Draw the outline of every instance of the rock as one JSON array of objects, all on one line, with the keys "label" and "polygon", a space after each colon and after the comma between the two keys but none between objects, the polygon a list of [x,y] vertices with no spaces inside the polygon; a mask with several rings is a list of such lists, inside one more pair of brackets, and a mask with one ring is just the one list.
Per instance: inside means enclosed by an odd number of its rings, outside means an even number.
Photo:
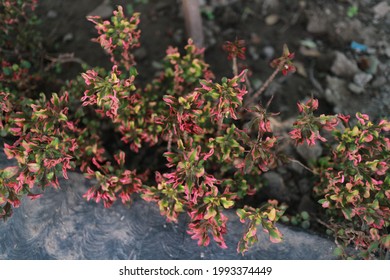
[{"label": "rock", "polygon": [[308,32],[316,34],[325,33],[326,33],[328,29],[328,25],[327,18],[328,17],[322,16],[322,12],[316,11],[318,12],[313,12],[308,15],[308,23],[306,29]]},{"label": "rock", "polygon": [[262,50],[262,56],[267,60],[272,60],[270,59],[274,58],[275,54],[275,49],[271,46],[265,46]]},{"label": "rock", "polygon": [[[69,172],[69,180],[60,179],[60,189],[56,190],[49,188],[45,191],[44,196],[37,200],[23,199],[21,206],[14,211],[14,215],[6,222],[0,221],[0,260],[27,260],[48,259],[75,260],[94,259],[117,260],[139,259],[143,260],[154,259],[174,260],[181,259],[196,259],[219,260],[227,259],[302,260],[335,259],[333,252],[335,245],[333,241],[308,232],[277,224],[278,229],[284,235],[283,242],[276,244],[270,242],[267,234],[259,227],[257,231],[258,242],[243,255],[237,253],[236,248],[245,226],[240,221],[234,210],[227,210],[223,212],[228,218],[226,239],[227,249],[221,249],[212,241],[208,247],[199,246],[186,232],[188,228],[188,216],[184,214],[179,217],[179,223],[167,223],[165,218],[161,216],[157,205],[135,197],[133,203],[130,207],[125,207],[120,203],[116,203],[109,209],[93,202],[86,202],[82,196],[93,183],[87,180],[80,174]],[[5,158],[4,153],[0,153],[0,166],[3,168],[11,163]]]},{"label": "rock", "polygon": [[360,94],[364,92],[365,91],[364,87],[358,85],[354,83],[349,83],[348,85],[348,89],[352,92],[356,94]]},{"label": "rock", "polygon": [[[369,74],[374,75],[377,73],[378,69],[378,67],[380,63],[376,56],[372,55],[367,57],[362,57],[359,62],[359,66],[362,65],[364,69],[363,70]],[[361,62],[365,61],[364,62],[364,63]]]},{"label": "rock", "polygon": [[57,18],[58,14],[55,10],[49,10],[47,14],[47,17],[51,19],[53,19]]},{"label": "rock", "polygon": [[303,194],[311,194],[313,186],[308,178],[301,178],[298,183],[298,187],[302,195]]},{"label": "rock", "polygon": [[139,47],[141,48],[137,48],[134,52],[134,56],[137,61],[141,61],[145,59],[147,56],[147,52],[145,48],[143,47]]},{"label": "rock", "polygon": [[305,211],[311,213],[315,213],[315,212],[317,205],[311,198],[309,194],[305,194],[301,199],[301,200],[298,207],[298,212],[302,212]]},{"label": "rock", "polygon": [[313,162],[317,160],[321,155],[323,150],[321,145],[317,140],[317,142],[314,146],[310,146],[306,143],[304,143],[300,145],[297,146],[296,149],[299,155],[307,162]]},{"label": "rock", "polygon": [[265,19],[265,21],[266,25],[271,26],[276,24],[279,20],[279,16],[276,14],[270,14],[272,15],[268,15]]},{"label": "rock", "polygon": [[327,88],[325,91],[325,97],[327,101],[335,106],[334,109],[335,113],[339,113],[343,112],[343,108],[344,104],[351,94],[350,93],[348,89],[348,85],[346,81],[344,79],[336,78],[338,77],[333,77],[328,75],[326,78]]},{"label": "rock", "polygon": [[355,74],[354,78],[353,79],[354,83],[358,86],[364,88],[368,83],[369,82],[373,79],[373,75],[372,74],[362,73],[364,72]]},{"label": "rock", "polygon": [[281,175],[273,171],[270,171],[263,174],[263,177],[266,181],[262,189],[262,191],[267,197],[271,199],[275,199],[281,202],[288,202],[290,199],[290,195],[288,190]]},{"label": "rock", "polygon": [[302,55],[309,57],[320,57],[321,55],[321,54],[317,49],[313,48],[309,48],[304,46],[300,46],[299,51]]},{"label": "rock", "polygon": [[351,19],[353,20],[342,21],[336,20],[333,25],[330,29],[330,36],[335,44],[340,43],[344,45],[349,43],[351,41],[356,41],[364,43],[365,39],[370,32],[370,30],[365,28],[362,22],[357,19]]},{"label": "rock", "polygon": [[375,88],[379,88],[386,84],[387,83],[387,79],[383,76],[380,76],[376,78],[375,79],[372,83],[372,87]]},{"label": "rock", "polygon": [[74,38],[74,37],[73,33],[69,32],[70,33],[65,34],[63,38],[63,42],[69,42],[73,40]]},{"label": "rock", "polygon": [[381,18],[385,16],[390,13],[390,6],[388,2],[389,1],[382,1],[373,7],[373,12],[375,13],[375,17],[377,18]]},{"label": "rock", "polygon": [[332,67],[331,68],[332,73],[340,77],[347,78],[351,78],[357,73],[360,71],[356,63],[356,62],[353,61],[349,59],[342,53],[338,51],[335,51],[335,56]]}]

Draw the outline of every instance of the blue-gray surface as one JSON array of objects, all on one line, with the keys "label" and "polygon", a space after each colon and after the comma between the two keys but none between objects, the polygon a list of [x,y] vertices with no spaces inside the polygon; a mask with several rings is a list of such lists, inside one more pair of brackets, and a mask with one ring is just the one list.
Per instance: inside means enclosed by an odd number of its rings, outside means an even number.
[{"label": "blue-gray surface", "polygon": [[[221,249],[213,243],[206,247],[199,247],[193,239],[186,233],[188,221],[186,215],[182,216],[178,224],[168,223],[160,214],[155,204],[136,199],[131,207],[126,207],[117,202],[112,208],[106,209],[101,205],[93,202],[87,202],[81,197],[90,183],[81,174],[71,173],[68,180],[60,180],[61,190],[49,189],[40,199],[33,201],[26,198],[20,207],[16,209],[13,216],[5,222],[0,221],[0,259],[158,259],[299,259],[333,259],[333,242],[318,236],[279,225],[280,229],[284,235],[284,242],[279,244],[271,244],[266,235],[259,229],[259,242],[248,252],[243,256],[236,253],[236,246],[244,228],[233,211],[225,212],[229,218],[227,240],[228,249]],[[0,169],[8,162],[0,155]]]}]

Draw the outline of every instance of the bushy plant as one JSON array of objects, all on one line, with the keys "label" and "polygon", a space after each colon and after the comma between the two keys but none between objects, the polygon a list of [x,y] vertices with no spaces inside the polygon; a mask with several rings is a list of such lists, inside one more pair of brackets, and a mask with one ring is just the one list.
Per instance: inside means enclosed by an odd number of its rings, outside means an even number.
[{"label": "bushy plant", "polygon": [[[316,141],[329,142],[327,155],[320,160],[315,170],[318,176],[318,181],[314,189],[315,193],[326,212],[328,230],[334,235],[338,246],[336,253],[342,257],[375,258],[385,258],[390,246],[389,226],[390,222],[390,174],[388,170],[390,162],[390,142],[388,135],[390,124],[387,120],[381,120],[376,124],[371,122],[368,115],[356,113],[356,122],[351,121],[350,117],[341,114],[334,116],[315,116],[314,112],[318,107],[318,100],[311,99],[304,103],[298,103],[300,115],[294,125],[294,129],[290,133],[291,138],[298,144],[305,142],[309,145],[314,145]],[[324,130],[331,131],[333,135],[326,138],[320,134]],[[349,245],[354,245],[356,252],[352,251]]]},{"label": "bushy plant", "polygon": [[[17,165],[0,170],[0,217],[10,217],[13,208],[20,206],[20,198],[26,194],[36,199],[40,194],[31,192],[33,187],[59,187],[58,177],[67,178],[67,172],[77,168],[96,183],[84,196],[87,200],[102,201],[105,207],[109,207],[117,200],[130,204],[132,195],[136,193],[148,201],[155,201],[168,221],[177,222],[179,214],[186,213],[190,218],[188,232],[199,244],[207,246],[212,238],[222,248],[226,247],[224,236],[228,230],[227,219],[223,209],[231,208],[260,189],[259,175],[286,161],[278,149],[283,137],[273,134],[270,120],[273,116],[266,106],[252,104],[279,72],[285,75],[296,70],[291,60],[294,56],[285,45],[282,56],[271,63],[275,71],[261,89],[249,98],[246,87],[247,71],[237,72],[237,58],[244,59],[245,47],[241,40],[226,44],[225,48],[233,62],[233,77],[216,82],[203,57],[203,50],[197,48],[190,39],[182,54],[177,48],[168,48],[161,73],[145,86],[141,87],[137,81],[137,72],[132,50],[139,46],[139,14],[126,18],[122,8],[118,7],[110,21],[94,17],[89,18],[95,25],[99,36],[96,40],[111,58],[112,69],[108,71],[99,68],[89,69],[68,84],[59,93],[34,95],[23,94],[19,87],[9,88],[9,81],[0,76],[0,128],[5,140],[4,151],[9,159],[16,159]],[[342,225],[340,213],[344,214],[351,229],[364,225],[364,244],[379,244],[370,253],[388,250],[389,240],[386,230],[389,224],[388,206],[389,180],[387,173],[389,139],[382,133],[388,130],[388,122],[383,121],[377,125],[371,124],[365,115],[358,115],[360,127],[339,129],[339,120],[346,122],[347,116],[317,116],[313,113],[318,106],[318,100],[311,99],[306,103],[299,103],[300,114],[290,135],[297,145],[305,141],[311,146],[318,140],[326,142],[326,138],[320,134],[322,129],[335,131],[334,141],[338,146],[329,152],[333,155],[316,171],[320,176],[315,190],[332,219],[332,230]],[[257,241],[256,231],[259,225],[268,233],[272,242],[282,242],[282,234],[275,225],[286,209],[286,205],[270,200],[257,208],[246,205],[235,210],[246,228],[236,250],[243,253]],[[148,156],[165,158],[165,166],[144,164],[132,169],[126,159],[130,156],[145,155],[154,146],[156,153]],[[105,131],[109,131],[122,142],[121,148],[110,152],[105,145]],[[244,111],[254,116],[248,125],[241,118]],[[337,233],[338,239],[346,242],[349,232]],[[4,1],[17,7],[20,3]],[[244,99],[251,101],[248,106],[243,104]],[[20,64],[23,58],[15,58]]]}]

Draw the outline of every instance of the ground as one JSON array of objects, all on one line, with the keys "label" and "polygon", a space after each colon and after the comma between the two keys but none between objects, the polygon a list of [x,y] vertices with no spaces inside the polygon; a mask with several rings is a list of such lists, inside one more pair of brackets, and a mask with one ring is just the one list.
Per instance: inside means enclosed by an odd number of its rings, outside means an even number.
[{"label": "ground", "polygon": [[[330,1],[316,0],[307,1],[301,0],[280,1],[276,0],[202,0],[201,5],[205,38],[205,59],[218,79],[224,76],[232,76],[231,64],[222,50],[223,43],[238,38],[246,41],[247,53],[245,61],[240,61],[240,68],[249,68],[251,87],[256,90],[273,71],[268,65],[273,58],[281,55],[283,44],[287,44],[296,55],[294,60],[298,69],[297,73],[287,76],[278,76],[262,97],[262,102],[267,101],[274,94],[274,99],[270,109],[275,112],[280,112],[279,122],[286,123],[297,114],[296,103],[312,96],[320,100],[320,113],[335,113],[354,114],[359,111],[368,114],[374,119],[390,116],[390,7],[387,1],[373,0],[334,0]],[[118,0],[106,1],[91,0],[77,1],[57,1],[41,0],[38,10],[43,22],[41,29],[45,35],[45,44],[51,57],[69,53],[92,66],[110,66],[109,60],[98,44],[90,41],[96,34],[93,24],[86,20],[86,16],[96,13],[108,17],[116,5],[122,5],[127,12],[134,11],[141,12],[141,48],[136,51],[137,66],[141,80],[146,80],[155,74],[158,63],[165,54],[165,50],[169,45],[181,47],[185,45],[187,38],[180,1],[172,0],[161,1],[151,0],[122,1]],[[272,195],[293,205],[294,211],[299,212],[305,210],[315,214],[317,207],[311,195],[311,183],[302,169],[293,166],[280,168],[269,174],[267,179],[274,188],[267,192]],[[61,79],[72,79],[82,70],[78,63],[63,63]],[[321,156],[321,146],[315,151],[309,154],[306,150],[296,151],[303,162]]]}]

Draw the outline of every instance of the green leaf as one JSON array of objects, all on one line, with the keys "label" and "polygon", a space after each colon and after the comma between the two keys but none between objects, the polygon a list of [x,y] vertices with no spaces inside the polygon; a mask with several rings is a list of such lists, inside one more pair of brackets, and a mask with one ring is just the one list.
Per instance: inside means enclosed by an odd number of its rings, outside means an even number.
[{"label": "green leaf", "polygon": [[342,209],[342,212],[344,216],[347,220],[351,220],[352,216],[353,218],[352,213],[352,209],[344,208],[346,209]]},{"label": "green leaf", "polygon": [[50,182],[52,180],[54,176],[54,172],[49,172],[46,176],[46,177]]},{"label": "green leaf", "polygon": [[383,236],[380,241],[383,246],[388,249],[390,249],[390,234],[386,234],[388,235]]},{"label": "green leaf", "polygon": [[215,208],[211,207],[207,210],[207,211],[204,217],[205,220],[207,220],[216,216],[217,212]]},{"label": "green leaf", "polygon": [[28,166],[28,170],[33,173],[35,173],[39,171],[40,167],[40,165],[36,163],[28,163],[27,166]]},{"label": "green leaf", "polygon": [[227,209],[233,206],[234,205],[234,201],[230,200],[228,200],[225,198],[221,198],[221,203],[225,209]]},{"label": "green leaf", "polygon": [[8,167],[2,170],[2,173],[0,169],[0,177],[5,179],[9,179],[16,175],[18,173],[19,169],[19,167],[17,166],[10,166],[12,167]]},{"label": "green leaf", "polygon": [[5,196],[1,193],[0,194],[0,205],[6,202],[7,202],[7,200]]},{"label": "green leaf", "polygon": [[309,220],[310,217],[308,212],[304,211],[302,211],[301,214],[300,214],[303,220]]},{"label": "green leaf", "polygon": [[273,243],[280,243],[282,240],[282,236],[278,229],[276,228],[269,228],[268,230],[270,238],[270,241]]},{"label": "green leaf", "polygon": [[2,69],[4,74],[7,76],[13,75],[12,74],[12,69],[8,67],[3,67]]},{"label": "green leaf", "polygon": [[20,63],[21,67],[25,68],[26,69],[32,68],[31,67],[31,63],[30,62],[26,60],[22,60]]},{"label": "green leaf", "polygon": [[243,209],[238,209],[237,208],[236,213],[239,217],[242,223],[244,221],[247,215],[247,212]]},{"label": "green leaf", "polygon": [[343,255],[344,254],[344,250],[342,248],[338,247],[337,246],[334,250],[334,254],[339,257]]}]

